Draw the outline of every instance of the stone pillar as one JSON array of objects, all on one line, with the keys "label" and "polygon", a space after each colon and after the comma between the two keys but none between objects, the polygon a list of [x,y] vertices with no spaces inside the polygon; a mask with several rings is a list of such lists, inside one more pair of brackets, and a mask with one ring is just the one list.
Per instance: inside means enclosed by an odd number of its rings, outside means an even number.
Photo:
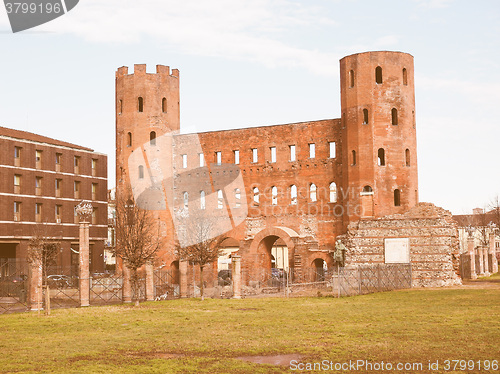
[{"label": "stone pillar", "polygon": [[471,279],[477,279],[476,266],[475,252],[474,245],[474,238],[469,236],[467,240],[468,252],[469,252],[470,260],[470,275]]},{"label": "stone pillar", "polygon": [[123,302],[126,303],[131,303],[132,301],[132,295],[131,278],[130,280],[131,274],[130,270],[128,267],[124,262],[122,270],[123,280],[123,287],[122,292]]},{"label": "stone pillar", "polygon": [[491,233],[489,237],[489,245],[490,265],[491,273],[494,273],[493,274],[498,272],[498,262],[496,256],[496,237],[494,233]]},{"label": "stone pillar", "polygon": [[479,260],[479,267],[477,270],[479,276],[484,276],[484,262],[483,251],[483,247],[479,246],[477,249],[477,253]]},{"label": "stone pillar", "polygon": [[146,301],[153,301],[154,299],[154,269],[152,264],[148,262],[145,266],[146,276]]},{"label": "stone pillar", "polygon": [[233,294],[233,298],[236,299],[241,299],[241,265],[241,256],[237,255],[232,255],[232,274]]},{"label": "stone pillar", "polygon": [[180,297],[183,298],[187,297],[188,291],[188,261],[184,260],[180,260],[179,263],[180,286]]},{"label": "stone pillar", "polygon": [[90,290],[90,284],[89,261],[89,223],[84,220],[83,219],[80,223],[79,250],[79,279],[80,301],[80,306],[84,307],[89,306]]},{"label": "stone pillar", "polygon": [[42,265],[40,260],[34,260],[30,265],[30,307],[31,311],[37,311],[42,310],[42,299],[43,301],[42,292]]},{"label": "stone pillar", "polygon": [[488,248],[487,246],[483,246],[482,249],[483,254],[484,274],[485,276],[489,276],[490,274],[489,269],[488,252]]}]

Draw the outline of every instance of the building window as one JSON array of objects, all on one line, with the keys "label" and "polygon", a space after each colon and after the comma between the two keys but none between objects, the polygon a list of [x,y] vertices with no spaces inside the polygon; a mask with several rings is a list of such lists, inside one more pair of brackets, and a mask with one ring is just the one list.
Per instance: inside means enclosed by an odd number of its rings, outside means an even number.
[{"label": "building window", "polygon": [[62,154],[60,153],[56,153],[55,156],[55,168],[56,172],[60,172],[61,168]]},{"label": "building window", "polygon": [[35,195],[39,196],[42,195],[42,177],[36,177],[35,180]]},{"label": "building window", "polygon": [[38,150],[36,150],[36,169],[41,169],[42,167],[41,162],[42,164],[42,151]]},{"label": "building window", "polygon": [[238,188],[234,190],[235,198],[235,208],[240,208],[241,204],[241,195],[240,188],[239,190]]},{"label": "building window", "polygon": [[375,76],[377,85],[378,84],[382,84],[382,68],[379,66],[377,66],[375,70]]},{"label": "building window", "polygon": [[75,199],[79,199],[80,197],[80,183],[82,182],[76,181],[74,183],[74,197]]},{"label": "building window", "polygon": [[290,161],[296,161],[296,147],[295,145],[291,145],[289,146],[290,152]]},{"label": "building window", "polygon": [[21,164],[21,149],[23,148],[15,146],[17,147],[14,147],[14,165],[19,167]]},{"label": "building window", "polygon": [[205,165],[204,158],[204,154],[202,153],[197,154],[199,155],[199,166],[202,167]]},{"label": "building window", "polygon": [[144,108],[144,101],[142,97],[138,97],[138,110],[139,112],[143,112]]},{"label": "building window", "polygon": [[138,168],[138,177],[139,179],[143,179],[144,177],[144,167],[143,165],[139,165]]},{"label": "building window", "polygon": [[40,203],[36,203],[35,206],[35,221],[38,222],[42,222],[42,204]]},{"label": "building window", "polygon": [[79,222],[79,216],[77,212],[77,208],[78,206],[77,204],[74,208],[74,223],[78,224]]},{"label": "building window", "polygon": [[405,151],[405,162],[406,166],[410,166],[410,151],[411,150],[407,149]]},{"label": "building window", "polygon": [[165,113],[167,112],[167,99],[164,97],[162,100],[162,112]]},{"label": "building window", "polygon": [[403,85],[405,85],[406,87],[407,83],[407,70],[408,69],[404,68],[402,70],[403,81]]},{"label": "building window", "polygon": [[379,148],[378,151],[378,165],[381,166],[385,166],[385,150],[383,148]]},{"label": "building window", "polygon": [[272,205],[277,205],[278,199],[278,191],[276,186],[272,186],[271,191],[272,199]]},{"label": "building window", "polygon": [[397,126],[398,124],[398,112],[396,108],[394,108],[391,110],[392,120],[392,124],[393,126]]},{"label": "building window", "polygon": [[221,165],[222,161],[222,158],[221,151],[217,151],[216,154],[216,163],[217,165]]},{"label": "building window", "polygon": [[96,225],[97,224],[98,212],[97,208],[94,207],[92,213],[92,224]]},{"label": "building window", "polygon": [[118,110],[118,114],[121,114],[123,110],[123,102],[120,98],[119,103]]},{"label": "building window", "polygon": [[14,193],[19,194],[21,193],[21,182],[22,176],[17,174],[15,175],[14,176]]},{"label": "building window", "polygon": [[240,163],[239,150],[235,150],[233,151],[234,153],[234,164],[238,165]]},{"label": "building window", "polygon": [[362,192],[367,194],[369,193],[373,193],[373,190],[371,186],[368,185],[364,186],[364,187]]},{"label": "building window", "polygon": [[366,109],[363,109],[363,124],[368,124],[369,120],[369,116],[368,109],[364,108]]},{"label": "building window", "polygon": [[271,163],[276,163],[276,147],[270,147],[271,157]]},{"label": "building window", "polygon": [[186,169],[187,167],[187,154],[182,154],[182,168]]},{"label": "building window", "polygon": [[56,223],[61,223],[62,221],[62,205],[55,205],[55,219]]},{"label": "building window", "polygon": [[312,202],[316,202],[317,200],[317,189],[315,184],[313,182],[310,186],[310,192],[309,190],[310,200]]},{"label": "building window", "polygon": [[258,161],[258,149],[256,148],[252,148],[252,163],[257,163]]},{"label": "building window", "polygon": [[14,221],[18,222],[21,221],[21,202],[14,202]]},{"label": "building window", "polygon": [[92,183],[92,200],[97,200],[97,196],[98,184],[96,183]]},{"label": "building window", "polygon": [[79,174],[80,170],[79,171],[80,161],[80,157],[78,156],[74,156],[74,172],[75,174]]},{"label": "building window", "polygon": [[336,158],[336,143],[334,142],[329,142],[329,158]]},{"label": "building window", "polygon": [[132,133],[130,132],[128,132],[127,137],[127,146],[130,147],[132,146]]},{"label": "building window", "polygon": [[399,189],[395,189],[397,190],[394,190],[394,206],[400,206],[401,204],[401,193]]},{"label": "building window", "polygon": [[152,146],[156,146],[156,133],[155,131],[151,131],[150,134],[150,145]]},{"label": "building window", "polygon": [[203,210],[206,208],[205,197],[205,193],[204,191],[200,191],[200,209]]},{"label": "building window", "polygon": [[352,166],[355,166],[357,162],[356,157],[356,151],[354,150],[352,150]]},{"label": "building window", "polygon": [[55,197],[61,197],[62,183],[62,179],[55,179]]},{"label": "building window", "polygon": [[296,185],[292,185],[290,188],[290,204],[293,205],[297,205],[297,189]]},{"label": "building window", "polygon": [[95,177],[97,174],[97,161],[98,163],[97,159],[92,159],[91,163],[92,175],[93,176]]},{"label": "building window", "polygon": [[354,86],[354,72],[355,71],[351,70],[349,72],[349,88],[355,87]]},{"label": "building window", "polygon": [[217,209],[222,209],[223,207],[223,193],[221,189],[217,190]]},{"label": "building window", "polygon": [[330,203],[334,203],[337,202],[337,187],[335,182],[331,182],[329,186],[329,199]]},{"label": "building window", "polygon": [[315,145],[314,143],[310,143],[309,146],[309,158],[314,159],[315,157]]},{"label": "building window", "polygon": [[183,205],[184,209],[188,209],[188,192],[184,191],[186,192],[183,192]]},{"label": "building window", "polygon": [[259,189],[256,187],[254,187],[253,190],[253,201],[255,205],[258,205],[259,203]]}]

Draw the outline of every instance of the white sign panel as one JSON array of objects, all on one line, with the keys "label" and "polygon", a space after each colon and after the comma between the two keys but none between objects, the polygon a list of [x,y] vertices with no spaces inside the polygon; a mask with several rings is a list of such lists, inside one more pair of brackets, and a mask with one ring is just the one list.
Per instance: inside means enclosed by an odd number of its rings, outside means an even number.
[{"label": "white sign panel", "polygon": [[385,263],[410,263],[409,246],[409,238],[391,238],[389,239],[385,239]]}]

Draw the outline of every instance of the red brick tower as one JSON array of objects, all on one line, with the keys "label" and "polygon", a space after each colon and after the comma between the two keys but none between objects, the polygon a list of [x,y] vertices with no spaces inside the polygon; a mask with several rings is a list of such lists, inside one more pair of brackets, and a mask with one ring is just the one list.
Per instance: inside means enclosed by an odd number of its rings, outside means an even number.
[{"label": "red brick tower", "polygon": [[382,51],[361,53],[348,56],[340,60],[341,101],[342,119],[342,137],[343,187],[345,214],[344,224],[365,217],[377,217],[406,211],[418,203],[418,184],[416,151],[415,105],[413,56],[405,53]]}]

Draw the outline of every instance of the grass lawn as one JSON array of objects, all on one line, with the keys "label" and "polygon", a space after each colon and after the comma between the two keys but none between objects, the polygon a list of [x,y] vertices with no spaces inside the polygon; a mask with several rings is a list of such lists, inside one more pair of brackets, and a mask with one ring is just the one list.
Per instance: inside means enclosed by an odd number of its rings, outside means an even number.
[{"label": "grass lawn", "polygon": [[[193,299],[145,303],[137,308],[123,305],[60,310],[53,310],[51,317],[30,313],[0,316],[0,372],[101,373],[286,373],[301,371],[291,371],[289,366],[275,366],[244,361],[237,358],[243,356],[289,354],[300,354],[303,363],[327,360],[337,363],[359,360],[374,362],[409,363],[423,363],[423,371],[419,373],[458,372],[444,369],[444,360],[500,360],[500,287],[480,289],[436,289],[389,292],[339,299],[328,297],[280,299],[276,298],[232,300],[204,300]],[[440,371],[428,371],[428,363],[437,361],[440,365]]]}]

